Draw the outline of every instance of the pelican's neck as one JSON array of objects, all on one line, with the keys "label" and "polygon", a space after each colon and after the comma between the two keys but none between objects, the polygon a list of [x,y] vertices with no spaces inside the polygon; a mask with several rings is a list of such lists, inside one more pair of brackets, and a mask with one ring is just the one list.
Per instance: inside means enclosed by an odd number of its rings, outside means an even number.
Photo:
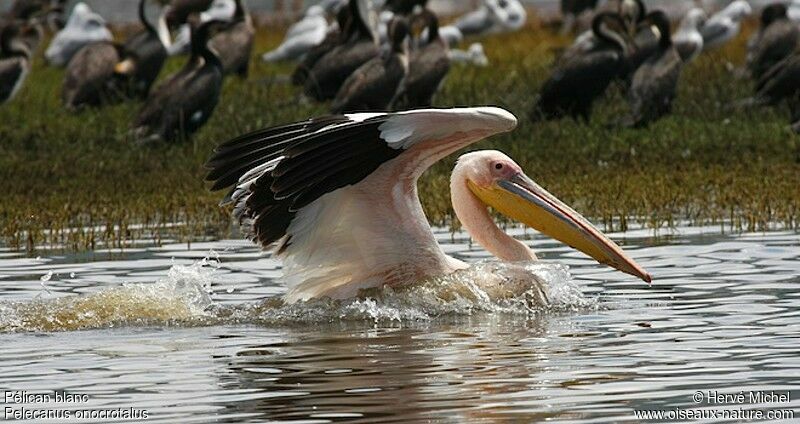
[{"label": "pelican's neck", "polygon": [[454,210],[460,222],[475,241],[500,260],[509,262],[537,260],[536,255],[528,246],[510,236],[497,226],[488,211],[487,207],[472,192],[467,185],[466,180],[456,170],[453,174],[451,181],[451,199]]}]

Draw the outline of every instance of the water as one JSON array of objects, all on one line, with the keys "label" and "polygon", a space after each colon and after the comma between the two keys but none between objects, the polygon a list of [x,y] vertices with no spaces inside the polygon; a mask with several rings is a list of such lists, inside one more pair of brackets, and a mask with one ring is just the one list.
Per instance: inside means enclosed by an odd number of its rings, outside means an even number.
[{"label": "water", "polygon": [[[543,308],[531,293],[517,287],[505,299],[488,294],[477,273],[404,290],[370,293],[373,298],[342,302],[323,301],[290,307],[268,300],[285,292],[277,281],[281,266],[244,241],[168,245],[74,255],[45,255],[33,259],[0,249],[0,389],[52,394],[56,391],[86,395],[85,403],[6,399],[6,407],[46,410],[147,413],[148,422],[254,422],[277,421],[324,422],[524,422],[549,419],[561,422],[636,422],[634,411],[656,409],[791,411],[800,421],[800,235],[790,232],[723,235],[710,228],[680,228],[676,235],[653,241],[647,231],[625,233],[625,249],[656,278],[652,287],[595,263],[579,253],[537,235],[529,242],[548,262],[523,270],[536,277],[552,304]],[[478,264],[480,272],[501,275],[515,272],[487,260],[486,252],[442,231],[437,235],[448,252]],[[741,391],[749,398],[725,407],[708,402],[709,392],[735,395]],[[749,394],[764,391],[790,394],[788,402],[751,401]],[[692,398],[698,390],[704,398],[698,404]],[[738,422],[742,420],[717,418],[715,422]]]}]

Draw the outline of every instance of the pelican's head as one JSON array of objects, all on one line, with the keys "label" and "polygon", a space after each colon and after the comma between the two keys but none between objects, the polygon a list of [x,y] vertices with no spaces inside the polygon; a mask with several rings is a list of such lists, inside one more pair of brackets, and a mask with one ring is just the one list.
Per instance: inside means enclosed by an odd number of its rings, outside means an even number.
[{"label": "pelican's head", "polygon": [[621,248],[598,230],[585,218],[531,180],[513,160],[499,151],[478,151],[463,155],[459,159],[453,175],[466,180],[467,187],[481,201],[507,217],[512,218],[585,253],[599,262],[603,263],[648,282],[652,281],[651,276],[623,252]]}]

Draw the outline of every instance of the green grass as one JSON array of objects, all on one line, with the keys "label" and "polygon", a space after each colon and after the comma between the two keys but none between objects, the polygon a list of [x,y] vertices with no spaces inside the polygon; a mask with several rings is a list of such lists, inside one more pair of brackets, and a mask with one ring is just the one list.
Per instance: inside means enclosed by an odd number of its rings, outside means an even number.
[{"label": "green grass", "polygon": [[[725,63],[742,64],[746,34],[723,51],[703,56],[685,69],[674,114],[645,130],[611,129],[607,126],[627,111],[622,91],[615,87],[596,108],[591,126],[568,120],[533,125],[526,118],[538,87],[548,75],[554,50],[569,41],[537,28],[535,23],[522,32],[483,40],[492,65],[487,68],[455,66],[436,102],[437,106],[494,104],[510,109],[521,119],[517,131],[475,144],[475,148],[499,148],[518,161],[531,177],[583,213],[616,230],[639,225],[655,228],[669,227],[687,219],[693,224],[722,223],[732,230],[761,230],[779,226],[798,229],[800,222],[800,143],[788,127],[788,111],[780,108],[729,111],[725,105],[750,94],[749,82],[735,79]],[[230,236],[234,229],[227,211],[216,206],[222,193],[210,193],[204,180],[203,164],[216,144],[247,131],[326,113],[326,105],[300,101],[298,89],[274,82],[274,76],[290,72],[291,66],[265,65],[254,59],[250,80],[226,79],[222,100],[210,122],[194,138],[183,143],[144,148],[136,146],[127,138],[128,124],[141,104],[129,103],[72,114],[62,108],[59,99],[62,71],[44,66],[40,57],[24,88],[13,102],[0,107],[0,178],[5,189],[0,201],[0,244],[30,251],[41,245],[79,251],[102,245],[123,247],[133,240],[144,238],[190,240]],[[432,223],[457,227],[449,203],[448,177],[456,155],[439,163],[422,179],[420,194]],[[255,53],[263,52],[280,40],[262,30]],[[162,76],[180,67],[184,58],[172,59]]]}]

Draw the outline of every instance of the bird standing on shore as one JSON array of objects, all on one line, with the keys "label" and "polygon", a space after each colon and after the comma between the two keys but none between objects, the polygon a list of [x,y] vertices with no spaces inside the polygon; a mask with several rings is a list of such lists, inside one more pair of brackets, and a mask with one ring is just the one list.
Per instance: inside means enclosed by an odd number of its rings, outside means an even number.
[{"label": "bird standing on shore", "polygon": [[407,75],[409,62],[407,37],[409,33],[405,18],[395,17],[389,25],[390,49],[383,52],[357,69],[347,78],[338,92],[331,106],[331,113],[339,113],[361,111],[385,111],[392,102],[401,83]]},{"label": "bird standing on shore", "polygon": [[0,104],[4,103],[12,99],[16,95],[23,85],[26,80],[31,68],[32,53],[28,45],[20,38],[21,28],[17,23],[11,23],[4,26],[0,31]]},{"label": "bird standing on shore", "polygon": [[248,77],[250,58],[252,53],[255,35],[255,30],[250,14],[248,13],[241,0],[235,0],[235,10],[229,26],[225,30],[221,31],[211,39],[210,44],[219,57],[223,67],[223,72],[226,74],[234,73],[243,78]]},{"label": "bird standing on shore", "polygon": [[169,77],[152,92],[134,121],[133,126],[133,133],[138,142],[172,141],[191,135],[208,121],[219,100],[223,77],[222,64],[217,55],[208,45],[209,39],[220,29],[230,24],[223,21],[212,20],[201,24],[192,30],[191,55],[186,65],[179,71]]},{"label": "bird standing on shore", "polygon": [[425,9],[412,18],[411,28],[415,28],[421,22],[426,29],[421,35],[425,39],[414,43],[415,47],[410,54],[408,74],[402,82],[391,106],[392,109],[408,109],[426,107],[430,106],[434,97],[450,69],[450,60],[448,43],[439,35],[439,25],[437,16],[428,9]]},{"label": "bird standing on shore", "polygon": [[73,56],[84,46],[93,42],[102,41],[111,41],[113,37],[104,20],[99,14],[95,13],[84,3],[78,3],[74,7],[65,27],[54,36],[45,53],[48,63],[54,66],[65,66]]},{"label": "bird standing on shore", "polygon": [[741,26],[741,21],[752,13],[752,9],[749,3],[744,0],[736,0],[730,4],[724,9],[710,17],[702,28],[701,33],[703,37],[704,46],[704,50],[709,50],[721,47],[737,36],[739,34]]},{"label": "bird standing on shore", "polygon": [[686,63],[688,63],[695,59],[703,50],[703,37],[700,31],[706,20],[706,15],[702,8],[692,8],[685,15],[672,39],[675,46],[682,60]]},{"label": "bird standing on shore", "polygon": [[304,83],[304,91],[306,95],[316,100],[321,101],[333,99],[337,94],[345,81],[353,72],[367,62],[379,55],[376,30],[364,18],[373,12],[363,8],[368,8],[368,2],[360,0],[350,0],[348,6],[351,18],[348,27],[344,29],[342,37],[343,41],[315,62],[309,71]]},{"label": "bird standing on shore", "polygon": [[598,42],[587,52],[563,59],[559,62],[543,85],[530,118],[535,121],[543,119],[558,119],[564,117],[580,118],[585,121],[589,121],[594,101],[603,94],[611,82],[623,75],[627,68],[626,60],[629,49],[628,38],[624,22],[618,14],[613,12],[601,12],[593,18],[592,28]]},{"label": "bird standing on shore", "polygon": [[632,127],[643,127],[671,112],[673,102],[676,96],[678,83],[684,63],[672,42],[670,31],[670,21],[663,11],[653,11],[644,20],[655,26],[659,35],[658,50],[645,61],[634,74],[628,96],[631,109],[631,113],[624,125]]}]

